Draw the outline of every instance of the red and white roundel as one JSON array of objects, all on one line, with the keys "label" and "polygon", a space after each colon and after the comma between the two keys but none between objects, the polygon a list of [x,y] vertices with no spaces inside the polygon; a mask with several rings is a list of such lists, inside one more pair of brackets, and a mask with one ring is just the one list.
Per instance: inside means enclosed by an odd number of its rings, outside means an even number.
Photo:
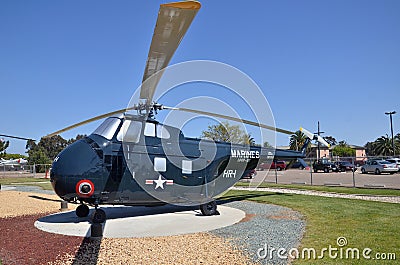
[{"label": "red and white roundel", "polygon": [[[86,179],[84,180],[80,180],[76,185],[76,192],[80,197],[84,197],[87,198],[93,195],[95,188],[94,190],[94,185],[92,181]],[[86,193],[82,192],[82,188],[84,185],[88,185],[90,187],[89,192]]]}]

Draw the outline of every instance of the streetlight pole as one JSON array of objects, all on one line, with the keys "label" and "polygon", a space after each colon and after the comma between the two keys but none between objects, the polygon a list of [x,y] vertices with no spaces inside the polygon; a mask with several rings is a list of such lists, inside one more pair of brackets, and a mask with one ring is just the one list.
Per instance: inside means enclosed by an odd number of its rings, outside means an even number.
[{"label": "streetlight pole", "polygon": [[[320,159],[320,144],[318,140],[317,145],[317,159]],[[322,133],[325,133],[321,131],[320,130],[320,123],[318,120],[318,129],[317,133],[319,137]]]},{"label": "streetlight pole", "polygon": [[389,112],[385,112],[386,115],[389,115],[390,119],[391,132],[392,140],[392,146],[393,156],[395,156],[395,152],[394,137],[393,128],[392,115],[396,114],[396,111],[393,111]]}]

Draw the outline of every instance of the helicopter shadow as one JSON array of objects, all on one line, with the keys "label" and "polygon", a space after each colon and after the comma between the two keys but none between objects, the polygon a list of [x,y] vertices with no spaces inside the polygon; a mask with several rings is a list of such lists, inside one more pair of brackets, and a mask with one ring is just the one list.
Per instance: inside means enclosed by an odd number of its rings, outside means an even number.
[{"label": "helicopter shadow", "polygon": [[[144,206],[102,206],[101,209],[105,211],[107,216],[107,220],[119,219],[133,217],[149,216],[153,215],[173,213],[183,213],[187,211],[192,211],[199,212],[198,207],[188,206],[177,206],[166,204],[168,205],[148,207]],[[77,217],[74,210],[70,211],[64,212],[48,215],[38,219],[38,221],[45,223],[91,223],[91,215],[95,212],[94,208],[91,208],[88,217]]]},{"label": "helicopter shadow", "polygon": [[47,201],[57,202],[61,202],[61,200],[59,199],[52,199],[40,196],[34,195],[29,195],[28,197],[35,199]]},{"label": "helicopter shadow", "polygon": [[224,195],[216,200],[216,201],[218,205],[222,205],[237,201],[243,201],[252,199],[256,198],[261,197],[276,195],[286,195],[288,194],[278,193],[259,193],[255,194],[250,191],[249,192],[245,194],[235,195]]},{"label": "helicopter shadow", "polygon": [[[180,206],[169,204],[159,206],[128,206],[120,205],[114,206],[110,205],[106,205],[99,207],[106,212],[107,220],[120,219],[126,218],[148,216],[172,213],[179,213],[183,214],[186,212],[195,212],[196,216],[202,216],[198,206]],[[91,217],[95,210],[91,207],[88,217],[80,217],[76,216],[75,211],[62,212],[45,216],[37,220],[46,223],[91,223]],[[267,194],[260,194],[249,193],[245,194],[224,196],[216,200],[218,205],[224,205],[236,201],[242,201],[254,198],[272,195],[284,195],[279,193]],[[30,196],[39,199],[52,200],[36,196]]]}]

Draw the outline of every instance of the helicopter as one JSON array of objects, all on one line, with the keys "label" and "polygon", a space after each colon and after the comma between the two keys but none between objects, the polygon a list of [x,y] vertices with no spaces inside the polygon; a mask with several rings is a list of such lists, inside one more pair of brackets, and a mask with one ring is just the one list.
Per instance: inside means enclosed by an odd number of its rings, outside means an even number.
[{"label": "helicopter", "polygon": [[140,89],[140,101],[131,107],[100,115],[67,127],[44,137],[50,137],[91,122],[106,118],[102,124],[91,134],[69,145],[54,158],[50,177],[50,181],[57,195],[65,201],[80,204],[76,209],[77,217],[88,217],[90,205],[95,207],[92,217],[92,223],[104,223],[107,218],[106,213],[99,205],[155,206],[167,204],[198,206],[204,216],[218,215],[217,205],[214,198],[227,190],[243,177],[256,168],[258,164],[278,159],[290,160],[305,157],[305,151],[311,139],[325,143],[323,139],[302,129],[309,138],[300,151],[284,150],[186,137],[179,128],[161,123],[154,118],[158,111],[166,110],[187,112],[230,120],[290,135],[295,132],[277,128],[257,122],[215,113],[186,108],[168,107],[153,101],[154,93],[163,70],[168,66],[169,62],[201,6],[197,1],[185,1],[164,4],[160,5],[158,16]]}]

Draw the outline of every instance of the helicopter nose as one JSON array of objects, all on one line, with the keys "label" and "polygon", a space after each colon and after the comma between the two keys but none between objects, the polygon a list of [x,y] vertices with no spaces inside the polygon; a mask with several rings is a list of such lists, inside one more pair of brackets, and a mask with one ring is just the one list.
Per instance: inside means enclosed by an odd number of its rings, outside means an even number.
[{"label": "helicopter nose", "polygon": [[[50,180],[57,195],[65,200],[69,200],[80,195],[90,196],[93,195],[95,186],[98,186],[95,180],[103,173],[102,158],[100,153],[94,150],[87,140],[83,139],[75,142],[63,150],[54,160],[51,173]],[[81,180],[88,180],[82,184]]]}]

